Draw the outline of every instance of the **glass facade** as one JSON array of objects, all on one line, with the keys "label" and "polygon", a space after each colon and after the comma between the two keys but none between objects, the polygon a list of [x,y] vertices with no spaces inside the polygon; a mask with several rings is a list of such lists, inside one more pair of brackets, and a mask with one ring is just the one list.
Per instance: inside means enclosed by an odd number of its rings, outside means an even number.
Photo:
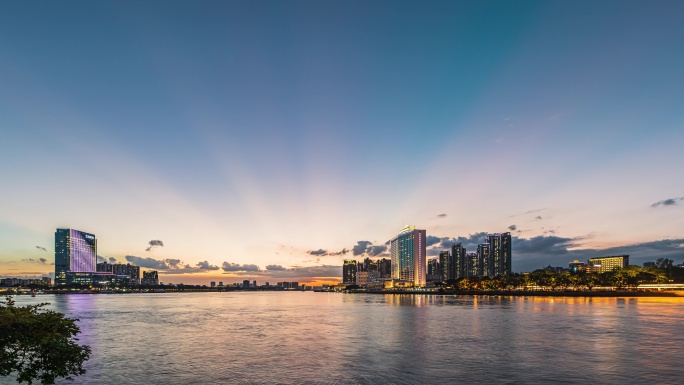
[{"label": "glass facade", "polygon": [[67,277],[66,273],[73,272],[84,272],[88,273],[96,271],[97,241],[95,235],[72,229],[57,229],[55,233],[55,285],[63,285],[67,284]]},{"label": "glass facade", "polygon": [[392,271],[392,278],[404,281],[410,281],[416,286],[424,286],[426,282],[426,230],[417,230],[412,226],[407,226],[394,238],[390,242],[391,267]]}]

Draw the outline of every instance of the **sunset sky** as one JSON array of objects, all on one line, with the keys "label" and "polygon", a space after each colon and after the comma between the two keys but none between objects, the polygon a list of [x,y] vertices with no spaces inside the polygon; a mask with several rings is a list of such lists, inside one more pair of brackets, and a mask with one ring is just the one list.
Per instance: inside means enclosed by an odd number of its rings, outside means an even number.
[{"label": "sunset sky", "polygon": [[[432,256],[460,237],[470,252],[486,232],[512,231],[514,272],[618,253],[630,254],[633,265],[665,256],[684,263],[684,1],[391,1],[210,1],[8,2],[0,15],[0,276],[39,276],[54,271],[54,230],[69,227],[96,234],[100,256],[159,270],[162,282],[207,284],[211,281],[281,281],[320,282],[340,279],[342,259],[378,258],[387,254],[383,245],[407,224],[426,229]],[[164,243],[146,250],[154,239]]]}]

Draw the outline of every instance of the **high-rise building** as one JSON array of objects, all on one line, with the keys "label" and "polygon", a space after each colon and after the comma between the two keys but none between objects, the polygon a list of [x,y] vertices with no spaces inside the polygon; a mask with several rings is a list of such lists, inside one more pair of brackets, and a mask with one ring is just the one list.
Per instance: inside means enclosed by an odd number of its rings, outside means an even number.
[{"label": "high-rise building", "polygon": [[623,255],[619,256],[613,256],[590,258],[587,263],[592,266],[592,272],[596,272],[601,273],[613,271],[613,270],[625,268],[629,266],[629,255]]},{"label": "high-rise building", "polygon": [[427,260],[427,275],[440,275],[440,264],[438,259],[436,258],[432,258]]},{"label": "high-rise building", "polygon": [[440,261],[436,258],[432,258],[427,260],[427,271],[426,280],[429,282],[442,282],[441,266]]},{"label": "high-rise building", "polygon": [[72,272],[96,272],[97,241],[94,235],[89,233],[67,228],[68,229],[57,229],[55,233],[55,285],[65,285],[67,282],[67,273]]},{"label": "high-rise building", "polygon": [[250,288],[250,284],[249,280],[243,280],[242,288],[245,289]]},{"label": "high-rise building", "polygon": [[158,277],[158,271],[144,271],[143,273],[142,284],[145,285],[155,286],[159,284]]},{"label": "high-rise building", "polygon": [[140,267],[133,264],[128,263],[126,264],[118,263],[112,265],[111,264],[112,268],[111,272],[115,275],[120,276],[125,276],[129,277],[129,282],[133,284],[138,284],[140,281]]},{"label": "high-rise building", "polygon": [[96,272],[111,273],[113,272],[113,264],[108,263],[107,261],[102,261],[104,262],[98,263],[96,265]]},{"label": "high-rise building", "polygon": [[216,287],[216,283],[215,281],[211,281],[210,283],[210,287],[212,288]]},{"label": "high-rise building", "polygon": [[457,279],[457,275],[456,264],[454,259],[454,255],[451,254],[450,251],[442,251],[439,255],[439,259],[441,271],[441,281],[445,282],[448,280],[453,280]]},{"label": "high-rise building", "polygon": [[424,286],[426,282],[426,230],[417,230],[412,226],[405,226],[401,232],[390,241],[390,250],[391,260],[392,278],[411,282],[416,286]]},{"label": "high-rise building", "polygon": [[484,275],[491,277],[502,276],[511,274],[512,270],[512,255],[511,236],[510,232],[487,235],[486,242],[489,246],[489,258],[485,263],[484,267],[487,271],[483,271]]},{"label": "high-rise building", "polygon": [[489,277],[493,277],[494,274],[490,275],[490,267],[492,266],[491,259],[491,249],[488,243],[479,244],[477,249],[478,261],[479,267],[477,276],[481,277],[485,276]]},{"label": "high-rise building", "polygon": [[378,266],[376,262],[371,259],[371,258],[368,257],[364,259],[363,264],[363,271],[376,271],[378,268]]},{"label": "high-rise building", "polygon": [[452,246],[451,254],[454,263],[455,279],[467,277],[467,271],[466,250],[461,243],[457,243]]},{"label": "high-rise building", "polygon": [[389,259],[383,258],[377,260],[378,271],[379,273],[381,278],[390,278],[391,276],[391,260]]},{"label": "high-rise building", "polygon": [[355,285],[357,281],[357,270],[358,268],[356,260],[344,260],[343,267],[343,275],[342,279],[344,284]]},{"label": "high-rise building", "polygon": [[467,252],[465,256],[465,274],[462,278],[470,278],[477,277],[481,276],[481,271],[482,273],[480,258],[477,252]]}]

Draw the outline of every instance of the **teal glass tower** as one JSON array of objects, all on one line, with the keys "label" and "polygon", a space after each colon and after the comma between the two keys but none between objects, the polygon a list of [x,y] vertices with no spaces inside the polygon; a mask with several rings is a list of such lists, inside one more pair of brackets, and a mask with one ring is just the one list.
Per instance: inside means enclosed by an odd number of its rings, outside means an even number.
[{"label": "teal glass tower", "polygon": [[414,226],[407,226],[402,229],[400,233],[390,241],[390,247],[392,278],[399,280],[412,282],[414,286],[420,287],[426,284],[426,230],[416,230]]}]

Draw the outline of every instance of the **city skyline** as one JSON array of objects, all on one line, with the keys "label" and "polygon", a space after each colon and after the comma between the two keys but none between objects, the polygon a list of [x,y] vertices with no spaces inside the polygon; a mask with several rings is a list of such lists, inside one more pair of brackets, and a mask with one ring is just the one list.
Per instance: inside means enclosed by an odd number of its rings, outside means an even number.
[{"label": "city skyline", "polygon": [[681,2],[440,2],[426,6],[411,2],[369,2],[205,3],[196,7],[182,2],[96,3],[76,2],[65,4],[9,4],[0,16],[0,82],[0,177],[0,276],[38,276],[54,270],[54,228],[75,228],[97,235],[99,256],[156,270],[162,282],[193,283],[252,280],[322,282],[341,276],[343,259],[389,257],[387,242],[407,223],[426,230],[427,258],[434,257],[458,240],[472,253],[487,233],[512,232],[513,272],[602,256],[628,254],[635,265],[664,256],[684,263],[684,185],[675,165],[684,163],[683,69]]}]

